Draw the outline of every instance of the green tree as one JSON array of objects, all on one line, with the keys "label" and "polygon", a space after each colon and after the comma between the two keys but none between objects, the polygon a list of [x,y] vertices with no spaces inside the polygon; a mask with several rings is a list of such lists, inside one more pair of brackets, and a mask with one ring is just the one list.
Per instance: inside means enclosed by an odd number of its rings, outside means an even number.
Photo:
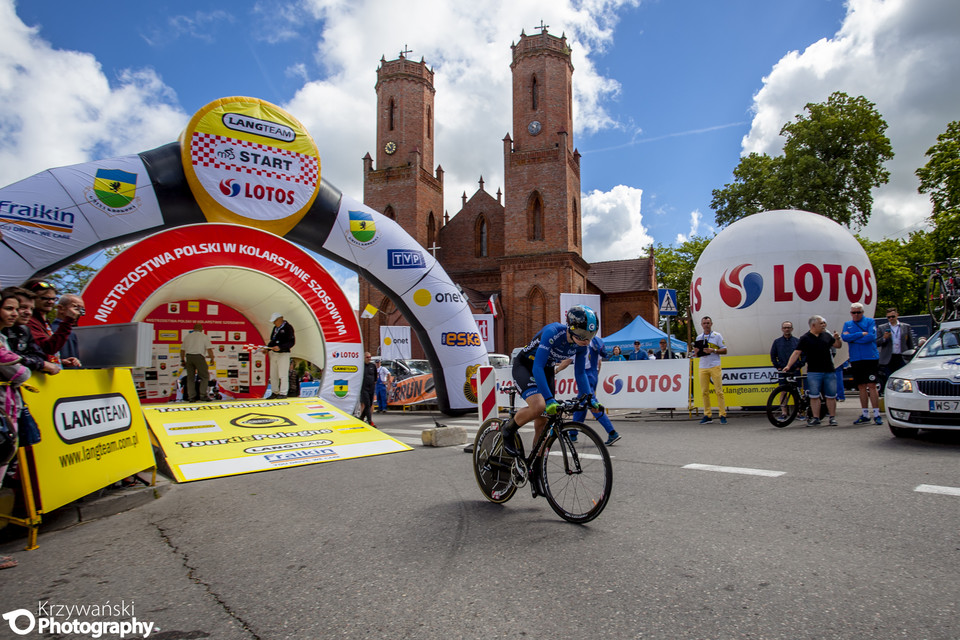
[{"label": "green tree", "polygon": [[916,272],[916,265],[931,261],[933,247],[929,233],[919,231],[911,234],[907,240],[897,239],[885,239],[877,242],[857,236],[873,267],[877,288],[876,307],[878,317],[888,308],[895,306],[902,315],[926,314],[926,274]]},{"label": "green tree", "polygon": [[654,249],[654,255],[656,263],[657,284],[665,288],[676,289],[679,315],[671,322],[671,331],[681,339],[685,340],[689,325],[690,289],[691,278],[698,259],[712,238],[701,236],[694,236],[677,247],[667,247],[659,242]]},{"label": "green tree", "polygon": [[933,210],[930,220],[933,226],[934,259],[939,260],[957,256],[960,243],[960,120],[948,124],[945,132],[937,137],[937,144],[933,145],[925,154],[929,159],[924,167],[917,169],[916,174],[920,180],[919,193],[930,193]]},{"label": "green tree", "polygon": [[[87,265],[77,262],[48,275],[46,279],[56,286],[59,294],[81,294],[86,285],[101,268]],[[103,255],[108,261],[121,252],[130,245],[117,245],[103,250]],[[100,260],[99,255],[96,262]]]},{"label": "green tree", "polygon": [[885,132],[887,125],[872,103],[862,96],[853,98],[842,92],[835,92],[823,103],[808,103],[805,107],[806,115],[796,115],[794,122],[783,125],[780,134],[786,138],[782,156],[774,157],[753,153],[743,158],[734,172],[734,182],[714,190],[711,203],[718,224],[725,226],[748,215],[772,209],[801,209],[818,213],[845,225],[865,226],[870,216],[873,202],[872,189],[888,182],[890,173],[882,165],[895,154]]}]

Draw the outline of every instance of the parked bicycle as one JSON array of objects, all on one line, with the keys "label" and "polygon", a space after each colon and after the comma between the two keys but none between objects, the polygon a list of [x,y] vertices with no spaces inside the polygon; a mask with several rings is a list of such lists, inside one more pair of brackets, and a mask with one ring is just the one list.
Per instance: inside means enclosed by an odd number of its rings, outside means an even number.
[{"label": "parked bicycle", "polygon": [[[804,375],[787,375],[769,396],[766,405],[766,414],[769,421],[773,426],[780,428],[786,427],[798,417],[803,421],[810,415],[810,402],[803,384]],[[821,404],[821,412],[825,411],[825,406]]]},{"label": "parked bicycle", "polygon": [[927,281],[926,290],[928,309],[931,316],[936,324],[951,320],[956,320],[960,311],[960,258],[950,258],[945,261],[920,265],[916,268],[919,273],[921,269],[930,268],[930,274]]},{"label": "parked bicycle", "polygon": [[[564,419],[566,415],[588,408],[586,398],[580,398],[574,401],[563,402],[554,416],[548,416],[548,422],[533,445],[530,456],[515,458],[503,452],[502,419],[493,417],[482,424],[476,436],[473,452],[474,471],[478,485],[486,498],[494,503],[504,503],[529,482],[534,496],[543,495],[556,513],[568,522],[585,523],[597,517],[606,506],[611,493],[613,476],[610,456],[600,436],[585,424]],[[518,442],[519,450],[523,451],[522,442]]]}]

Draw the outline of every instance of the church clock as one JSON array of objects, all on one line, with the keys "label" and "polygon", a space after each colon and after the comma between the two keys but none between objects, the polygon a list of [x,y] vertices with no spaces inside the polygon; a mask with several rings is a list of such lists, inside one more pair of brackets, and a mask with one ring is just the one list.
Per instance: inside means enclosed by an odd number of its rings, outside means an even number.
[{"label": "church clock", "polygon": [[388,155],[392,155],[397,149],[397,145],[394,141],[390,141],[386,143],[384,150]]}]

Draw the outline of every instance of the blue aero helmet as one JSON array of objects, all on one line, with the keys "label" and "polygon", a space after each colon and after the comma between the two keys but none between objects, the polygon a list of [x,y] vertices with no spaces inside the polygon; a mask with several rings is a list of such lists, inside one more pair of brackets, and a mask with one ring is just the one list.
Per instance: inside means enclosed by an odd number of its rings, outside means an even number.
[{"label": "blue aero helmet", "polygon": [[598,330],[598,321],[596,313],[589,307],[584,305],[576,305],[567,310],[566,323],[572,335],[580,340],[589,342],[596,334]]}]

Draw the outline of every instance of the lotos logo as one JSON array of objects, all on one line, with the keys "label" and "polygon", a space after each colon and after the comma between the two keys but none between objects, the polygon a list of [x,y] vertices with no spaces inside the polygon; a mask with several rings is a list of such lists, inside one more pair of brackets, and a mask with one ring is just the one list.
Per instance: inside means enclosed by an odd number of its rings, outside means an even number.
[{"label": "lotos logo", "polygon": [[739,309],[747,308],[757,301],[763,289],[763,278],[759,273],[751,272],[744,276],[741,285],[741,270],[753,265],[747,264],[741,264],[733,269],[728,280],[726,270],[722,276],[719,283],[720,297],[727,306]]},{"label": "lotos logo", "polygon": [[457,347],[468,346],[482,346],[482,342],[479,334],[475,332],[444,332],[441,338],[441,344],[445,346]]},{"label": "lotos logo", "polygon": [[620,380],[618,375],[616,374],[604,379],[603,388],[606,393],[612,395],[616,395],[622,390],[624,385],[622,380]]},{"label": "lotos logo", "polygon": [[360,358],[360,353],[355,351],[335,351],[332,355],[333,358]]},{"label": "lotos logo", "polygon": [[232,178],[221,180],[219,184],[220,191],[226,196],[231,197],[236,197],[241,192],[241,186]]}]

